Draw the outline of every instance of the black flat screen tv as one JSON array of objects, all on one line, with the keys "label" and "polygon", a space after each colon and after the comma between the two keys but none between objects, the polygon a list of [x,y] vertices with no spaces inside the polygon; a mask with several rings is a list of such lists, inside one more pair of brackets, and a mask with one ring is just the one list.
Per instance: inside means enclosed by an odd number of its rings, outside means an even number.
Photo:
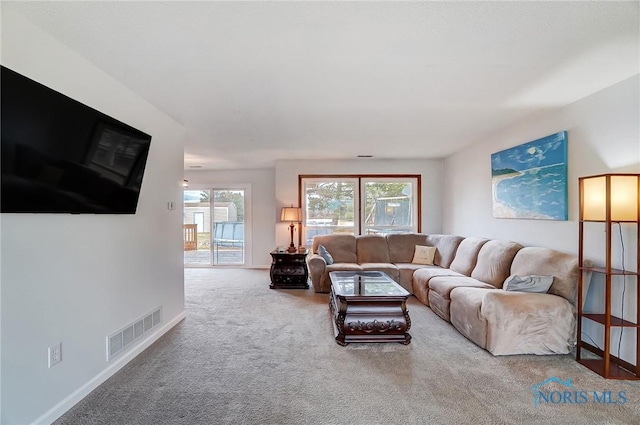
[{"label": "black flat screen tv", "polygon": [[1,177],[0,208],[2,213],[83,213],[106,214],[135,214],[151,140],[151,136],[7,68],[2,65],[0,79]]}]

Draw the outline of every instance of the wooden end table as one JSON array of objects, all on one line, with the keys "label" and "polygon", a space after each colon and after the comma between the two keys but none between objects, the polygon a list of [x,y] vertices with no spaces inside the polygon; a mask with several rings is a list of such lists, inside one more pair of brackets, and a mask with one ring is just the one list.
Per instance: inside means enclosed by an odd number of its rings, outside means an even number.
[{"label": "wooden end table", "polygon": [[308,250],[300,251],[292,253],[276,249],[270,253],[272,260],[270,271],[271,282],[270,289],[308,289],[308,270],[306,260],[308,254]]}]

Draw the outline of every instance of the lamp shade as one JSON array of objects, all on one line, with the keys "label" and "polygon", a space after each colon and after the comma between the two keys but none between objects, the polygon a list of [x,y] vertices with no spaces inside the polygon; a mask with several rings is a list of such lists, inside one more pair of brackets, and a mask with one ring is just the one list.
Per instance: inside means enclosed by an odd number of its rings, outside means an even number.
[{"label": "lamp shade", "polygon": [[295,207],[283,207],[281,211],[281,221],[286,222],[301,222],[302,219],[301,208]]},{"label": "lamp shade", "polygon": [[586,221],[605,221],[607,217],[607,205],[610,205],[610,220],[617,222],[638,222],[639,208],[640,174],[607,174],[580,178],[581,184],[581,207],[582,219]]}]

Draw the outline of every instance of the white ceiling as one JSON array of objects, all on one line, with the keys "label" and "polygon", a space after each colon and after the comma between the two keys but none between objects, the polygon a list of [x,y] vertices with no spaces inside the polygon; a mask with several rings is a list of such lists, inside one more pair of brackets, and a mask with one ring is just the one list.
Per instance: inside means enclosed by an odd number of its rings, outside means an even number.
[{"label": "white ceiling", "polygon": [[485,138],[529,114],[563,106],[640,72],[639,2],[182,2],[1,2],[3,7],[17,12],[83,56],[186,127],[192,138],[185,147],[185,169],[195,166],[211,169],[270,167],[278,159],[340,159],[365,154],[380,158],[441,158]]}]

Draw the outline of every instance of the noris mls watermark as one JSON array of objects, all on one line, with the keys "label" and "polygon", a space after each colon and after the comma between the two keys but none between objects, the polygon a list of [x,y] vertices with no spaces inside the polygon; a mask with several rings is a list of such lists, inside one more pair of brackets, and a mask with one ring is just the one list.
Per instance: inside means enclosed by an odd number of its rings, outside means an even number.
[{"label": "noris mls watermark", "polygon": [[[534,406],[543,405],[578,404],[605,404],[620,405],[624,404],[628,401],[626,391],[622,390],[616,392],[604,389],[579,390],[574,387],[569,377],[565,382],[557,377],[551,377],[531,387],[534,398]],[[561,386],[561,390],[556,388]]]}]

